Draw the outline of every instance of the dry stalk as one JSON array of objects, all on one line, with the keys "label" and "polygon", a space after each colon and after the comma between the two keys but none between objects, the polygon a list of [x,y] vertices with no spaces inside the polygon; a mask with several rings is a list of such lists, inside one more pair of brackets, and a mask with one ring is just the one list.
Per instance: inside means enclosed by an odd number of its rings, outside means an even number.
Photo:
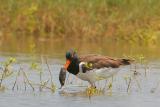
[{"label": "dry stalk", "polygon": [[29,80],[25,72],[23,70],[22,73],[23,71],[23,76],[24,76],[27,83],[29,84],[33,91],[35,90],[33,86]]},{"label": "dry stalk", "polygon": [[132,81],[131,77],[130,77],[127,89],[127,92],[129,92],[130,87],[131,83],[131,79]]},{"label": "dry stalk", "polygon": [[18,79],[18,77],[20,74],[22,68],[20,66],[20,68],[16,76],[16,79],[12,88],[13,91],[14,89]]},{"label": "dry stalk", "polygon": [[51,83],[51,91],[54,92],[55,92],[55,86],[53,80],[52,74],[48,63],[47,58],[46,59],[46,64],[50,75]]},{"label": "dry stalk", "polygon": [[50,75],[51,83],[53,83],[52,73],[51,72],[50,68],[48,64],[47,57],[46,59],[46,64]]},{"label": "dry stalk", "polygon": [[0,83],[0,88],[2,85],[2,81],[3,83],[4,76],[7,71],[7,69],[8,65],[6,65],[5,69],[3,71]]}]

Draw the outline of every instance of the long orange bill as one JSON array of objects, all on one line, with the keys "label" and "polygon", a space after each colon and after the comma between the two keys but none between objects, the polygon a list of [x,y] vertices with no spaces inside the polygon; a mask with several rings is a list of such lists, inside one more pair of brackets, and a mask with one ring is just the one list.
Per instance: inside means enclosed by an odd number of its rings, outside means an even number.
[{"label": "long orange bill", "polygon": [[65,70],[66,68],[66,71],[71,62],[70,60],[66,60],[66,64],[64,66]]}]

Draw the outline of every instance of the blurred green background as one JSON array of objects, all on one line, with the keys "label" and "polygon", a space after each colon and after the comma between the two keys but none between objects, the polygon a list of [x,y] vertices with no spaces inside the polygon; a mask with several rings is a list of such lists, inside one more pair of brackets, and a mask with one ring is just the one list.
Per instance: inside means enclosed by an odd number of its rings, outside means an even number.
[{"label": "blurred green background", "polygon": [[126,55],[136,55],[143,54],[146,58],[151,59],[156,59],[160,57],[160,52],[159,48],[160,44],[160,0],[0,0],[0,53],[23,53],[27,54],[31,53],[31,50],[35,50],[36,54],[41,54],[53,56],[58,56],[62,57],[67,49],[72,48],[76,49],[80,54],[86,54],[91,53],[102,54],[110,56],[118,57],[122,57]]}]

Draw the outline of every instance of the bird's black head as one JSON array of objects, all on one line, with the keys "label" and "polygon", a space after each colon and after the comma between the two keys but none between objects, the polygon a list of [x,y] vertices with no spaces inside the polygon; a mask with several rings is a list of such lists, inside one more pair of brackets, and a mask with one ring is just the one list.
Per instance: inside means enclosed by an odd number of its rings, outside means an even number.
[{"label": "bird's black head", "polygon": [[69,51],[67,51],[66,54],[66,59],[70,60],[72,57],[72,53]]}]

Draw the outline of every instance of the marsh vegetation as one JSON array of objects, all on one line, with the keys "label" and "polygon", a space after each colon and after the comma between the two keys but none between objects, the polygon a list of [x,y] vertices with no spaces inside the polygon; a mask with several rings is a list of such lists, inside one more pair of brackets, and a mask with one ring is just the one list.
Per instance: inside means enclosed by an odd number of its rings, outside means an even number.
[{"label": "marsh vegetation", "polygon": [[[154,105],[158,105],[160,86],[159,87],[160,82],[159,78],[160,74],[159,70],[160,48],[160,14],[159,10],[160,4],[160,0],[0,0],[0,95],[1,99],[6,100],[7,103],[1,102],[1,105],[5,105],[8,106],[8,102],[16,106],[21,102],[20,99],[24,98],[26,102],[21,103],[32,106],[42,106],[42,104],[46,106],[53,106],[58,104],[62,106],[66,105],[70,106],[71,104],[77,106],[77,102],[81,101],[81,104],[87,107],[89,103],[94,107],[101,105],[118,106],[120,102],[124,107],[129,107],[127,102],[131,102],[131,107],[139,106],[139,104],[149,107]],[[97,89],[90,88],[87,83],[78,79],[70,74],[67,74],[67,78],[65,88],[62,90],[59,89],[60,85],[58,81],[58,76],[60,68],[63,66],[65,59],[64,54],[69,48],[73,48],[80,54],[100,54],[119,58],[128,58],[136,60],[131,66],[122,67],[118,74],[106,81],[101,81],[96,83]],[[11,101],[10,98],[14,98]]]},{"label": "marsh vegetation", "polygon": [[0,17],[1,22],[0,23],[0,32],[1,38],[5,39],[11,36],[18,37],[16,38],[28,37],[32,36],[41,40],[46,39],[57,39],[69,41],[70,40],[78,40],[83,41],[94,42],[101,41],[105,39],[109,39],[113,40],[117,42],[121,41],[126,42],[133,44],[153,45],[157,44],[159,37],[159,24],[160,20],[159,17],[159,13],[160,0],[133,0],[135,1],[127,0],[86,0],[88,1],[82,0],[68,0],[70,1],[62,0],[33,0],[35,1],[29,0],[21,0],[23,1],[15,0],[16,1],[8,0],[1,0],[0,9],[1,16]]}]

